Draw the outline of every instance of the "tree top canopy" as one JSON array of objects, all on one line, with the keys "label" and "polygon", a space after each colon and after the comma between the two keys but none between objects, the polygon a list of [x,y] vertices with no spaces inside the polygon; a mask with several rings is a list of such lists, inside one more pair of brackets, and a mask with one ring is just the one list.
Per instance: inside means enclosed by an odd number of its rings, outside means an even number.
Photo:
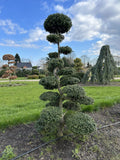
[{"label": "tree top canopy", "polygon": [[52,14],[48,16],[44,23],[44,26],[45,30],[51,33],[55,33],[56,34],[61,33],[61,34],[69,31],[72,26],[72,24],[71,19],[67,16],[63,14],[57,13],[56,14]]},{"label": "tree top canopy", "polygon": [[4,56],[3,54],[3,60],[15,60],[15,57],[13,55],[9,54],[5,54]]}]

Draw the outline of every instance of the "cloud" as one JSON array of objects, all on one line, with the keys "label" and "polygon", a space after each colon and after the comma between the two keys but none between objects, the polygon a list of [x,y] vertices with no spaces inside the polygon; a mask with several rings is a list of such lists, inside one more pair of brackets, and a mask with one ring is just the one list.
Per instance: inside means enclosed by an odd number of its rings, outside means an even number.
[{"label": "cloud", "polygon": [[[119,46],[120,38],[120,0],[108,0],[104,1],[98,0],[87,0],[85,1],[81,1],[77,2],[73,5],[70,8],[66,9],[66,13],[71,17],[73,26],[72,27],[71,32],[70,32],[65,36],[67,36],[65,40],[68,41],[89,41],[93,40],[98,39],[96,43],[95,42],[90,50],[94,49],[93,50],[93,55],[95,50],[96,51],[98,50],[94,48],[99,48],[103,45],[108,44],[112,49],[113,50],[120,54],[120,44]],[[63,7],[62,10],[64,9]]]},{"label": "cloud", "polygon": [[46,40],[46,37],[47,33],[45,31],[38,27],[34,28],[36,29],[31,30],[29,34],[29,38],[25,40],[25,42],[30,43],[35,42],[41,40]]},{"label": "cloud", "polygon": [[65,8],[64,10],[63,6],[57,5],[55,6],[54,7],[55,11],[61,12],[65,12]]},{"label": "cloud", "polygon": [[14,47],[18,47],[27,48],[40,48],[40,46],[33,44],[21,42],[18,42],[18,43],[12,40],[4,40],[4,42],[0,42],[0,46]]},{"label": "cloud", "polygon": [[14,23],[10,20],[9,19],[5,20],[0,19],[0,26],[3,31],[7,34],[15,35],[17,32],[21,34],[23,34],[27,33],[27,31],[19,26],[18,24]]}]

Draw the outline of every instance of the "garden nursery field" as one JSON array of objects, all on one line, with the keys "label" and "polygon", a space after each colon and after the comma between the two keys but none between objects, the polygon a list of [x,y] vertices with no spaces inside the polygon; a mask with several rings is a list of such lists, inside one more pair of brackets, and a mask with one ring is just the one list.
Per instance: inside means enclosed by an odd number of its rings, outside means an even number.
[{"label": "garden nursery field", "polygon": [[[20,83],[24,85],[19,86],[9,87],[0,87],[0,114],[1,112],[0,121],[0,128],[2,129],[6,127],[32,121],[37,120],[39,117],[40,113],[45,106],[46,102],[43,101],[39,99],[40,94],[41,94],[46,91],[43,87],[44,86],[39,85],[38,82],[23,82]],[[85,106],[86,105],[81,105],[82,111],[92,111],[97,110],[100,108],[108,107],[112,106],[117,103],[120,103],[120,87],[118,86],[83,86],[88,96],[92,97],[94,100],[94,104]]]},{"label": "garden nursery field", "polygon": [[[39,134],[35,128],[35,121],[39,119],[40,112],[45,108],[46,102],[39,99],[40,94],[46,91],[39,83],[34,81],[27,82],[19,82],[20,86],[12,86],[8,87],[4,85],[9,82],[0,82],[0,143],[0,153],[4,150],[6,146],[10,145],[14,148],[14,152],[16,156],[27,151],[44,143]],[[26,155],[18,159],[33,160],[73,160],[77,159],[86,160],[94,159],[103,160],[103,159],[110,160],[119,160],[120,156],[119,152],[120,150],[120,134],[119,123],[118,125],[99,130],[86,137],[80,139],[76,137],[65,137],[61,140],[50,144],[41,149],[36,150],[36,151]],[[88,113],[94,119],[97,124],[97,129],[107,124],[115,123],[120,121],[120,88],[119,80],[112,85],[93,85],[85,86],[81,84],[86,92],[87,96],[94,98],[94,104],[90,105],[81,105],[81,110]],[[17,82],[11,82],[14,83],[19,83]]]}]

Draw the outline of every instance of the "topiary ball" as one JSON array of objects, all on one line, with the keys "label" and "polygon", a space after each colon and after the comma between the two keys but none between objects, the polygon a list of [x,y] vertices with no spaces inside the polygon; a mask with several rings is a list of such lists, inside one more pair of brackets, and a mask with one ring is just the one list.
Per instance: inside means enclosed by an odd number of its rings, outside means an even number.
[{"label": "topiary ball", "polygon": [[56,76],[46,76],[48,77],[42,78],[39,82],[39,84],[43,85],[45,89],[54,89],[58,87],[56,78],[54,77]]},{"label": "topiary ball", "polygon": [[93,132],[96,128],[96,126],[94,120],[88,115],[81,112],[75,112],[77,113],[73,113],[67,116],[69,117],[66,117],[66,124],[69,130],[73,132],[74,134],[79,135],[87,135]]},{"label": "topiary ball", "polygon": [[52,134],[50,133],[54,134],[56,133],[60,124],[60,119],[62,114],[60,108],[56,107],[49,107],[45,109],[41,112],[40,117],[40,118],[36,124],[36,128],[39,132],[49,135],[47,134]]}]

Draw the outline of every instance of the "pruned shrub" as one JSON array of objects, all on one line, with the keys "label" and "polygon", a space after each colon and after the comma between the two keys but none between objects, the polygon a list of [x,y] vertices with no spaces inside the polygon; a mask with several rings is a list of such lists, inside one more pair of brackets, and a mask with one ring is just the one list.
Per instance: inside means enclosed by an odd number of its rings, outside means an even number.
[{"label": "pruned shrub", "polygon": [[61,113],[62,115],[60,108],[58,107],[49,107],[45,109],[41,112],[40,117],[36,125],[37,130],[41,133],[47,134],[47,135],[51,134],[55,134],[58,130],[60,123]]},{"label": "pruned shrub", "polygon": [[60,85],[63,86],[70,85],[77,84],[81,81],[77,78],[68,76],[65,76],[61,77],[60,81]]},{"label": "pruned shrub", "polygon": [[79,101],[80,104],[84,104],[87,105],[95,103],[94,102],[94,100],[90,97],[84,96],[86,97],[81,97]]},{"label": "pruned shrub", "polygon": [[57,81],[55,77],[56,76],[47,76],[49,77],[42,78],[39,82],[39,84],[43,85],[45,89],[54,89],[58,87]]},{"label": "pruned shrub", "polygon": [[39,79],[44,78],[46,76],[43,74],[39,74]]},{"label": "pruned shrub", "polygon": [[48,91],[49,92],[44,92],[44,93],[40,95],[40,99],[45,101],[49,100],[50,101],[59,101],[60,96],[58,92],[54,92]]},{"label": "pruned shrub", "polygon": [[48,54],[49,58],[58,58],[58,52],[52,52]]},{"label": "pruned shrub", "polygon": [[79,103],[75,103],[71,101],[66,101],[63,105],[63,107],[69,110],[77,110],[79,108],[80,110],[80,106]]},{"label": "pruned shrub", "polygon": [[76,113],[69,114],[66,118],[66,122],[68,129],[74,133],[74,134],[81,135],[87,135],[94,131],[96,127],[94,120],[88,115],[80,112],[76,112]]},{"label": "pruned shrub", "polygon": [[72,76],[77,78],[81,81],[84,76],[85,73],[83,72],[77,72],[73,74],[72,75]]},{"label": "pruned shrub", "polygon": [[28,75],[27,78],[30,79],[39,79],[39,75]]},{"label": "pruned shrub", "polygon": [[58,72],[58,75],[71,75],[75,73],[75,69],[72,67],[66,67],[62,69]]},{"label": "pruned shrub", "polygon": [[64,67],[64,63],[62,59],[56,58],[57,59],[53,58],[50,60],[49,61],[48,65],[48,69],[50,72],[54,72],[52,71],[56,68],[60,69]]},{"label": "pruned shrub", "polygon": [[80,98],[85,96],[85,92],[83,88],[76,84],[77,85],[69,85],[63,88],[63,93],[66,94],[66,97],[69,98],[74,101],[79,101]]}]

